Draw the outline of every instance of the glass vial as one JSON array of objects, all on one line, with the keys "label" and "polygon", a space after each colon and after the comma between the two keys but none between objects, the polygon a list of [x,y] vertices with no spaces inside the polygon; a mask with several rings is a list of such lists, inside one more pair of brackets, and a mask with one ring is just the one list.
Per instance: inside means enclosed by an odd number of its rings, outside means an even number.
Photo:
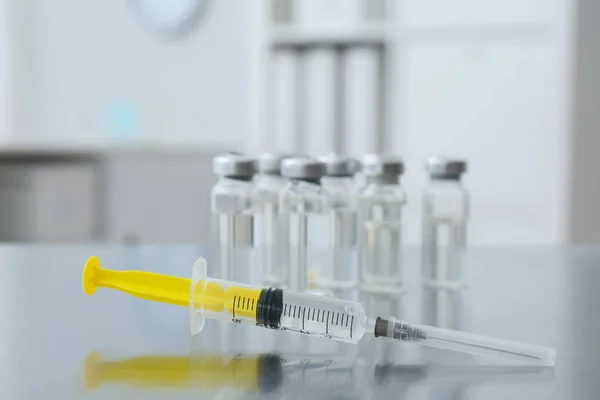
[{"label": "glass vial", "polygon": [[259,158],[259,173],[255,178],[255,193],[257,212],[255,224],[256,235],[256,242],[260,249],[261,264],[264,270],[264,286],[283,287],[286,283],[287,271],[282,267],[279,236],[281,232],[279,213],[279,195],[288,181],[281,176],[281,161],[289,156],[270,153],[262,153]]},{"label": "glass vial", "polygon": [[308,275],[321,276],[326,269],[328,246],[321,232],[327,232],[328,195],[320,182],[325,172],[325,164],[318,160],[306,157],[294,157],[283,160],[281,170],[283,176],[289,180],[280,195],[279,205],[283,223],[284,267],[289,269],[288,286],[291,290],[300,291],[305,291],[309,290]]},{"label": "glass vial", "polygon": [[256,271],[257,264],[254,259],[254,224],[255,208],[253,202],[253,196],[254,186],[252,181],[257,169],[256,159],[236,153],[229,153],[213,158],[213,172],[220,177],[211,192],[211,199],[213,238],[218,256],[221,279],[240,281],[246,283],[256,283],[257,277],[262,278],[260,271]]},{"label": "glass vial", "polygon": [[362,160],[362,171],[366,181],[365,187],[358,194],[359,216],[359,234],[360,252],[359,261],[361,265],[360,287],[362,291],[373,293],[383,293],[397,294],[403,291],[401,250],[402,211],[406,203],[405,193],[398,180],[404,171],[404,165],[401,159],[393,156],[379,155],[367,155]]},{"label": "glass vial", "polygon": [[356,159],[331,154],[319,159],[326,164],[326,174],[321,180],[322,185],[328,193],[330,198],[329,206],[330,210],[328,219],[329,235],[330,277],[323,276],[319,286],[329,288],[335,297],[350,299],[353,295],[357,285],[358,276],[357,253],[357,210],[356,197],[357,193],[354,180],[354,176],[357,171],[359,163]]},{"label": "glass vial", "polygon": [[461,292],[464,287],[463,278],[463,255],[466,244],[466,233],[468,213],[468,193],[461,183],[461,177],[468,165],[463,160],[441,157],[431,157],[426,162],[426,169],[430,178],[423,194],[422,268],[423,290],[423,319],[425,324],[454,329],[460,329],[461,314]]}]

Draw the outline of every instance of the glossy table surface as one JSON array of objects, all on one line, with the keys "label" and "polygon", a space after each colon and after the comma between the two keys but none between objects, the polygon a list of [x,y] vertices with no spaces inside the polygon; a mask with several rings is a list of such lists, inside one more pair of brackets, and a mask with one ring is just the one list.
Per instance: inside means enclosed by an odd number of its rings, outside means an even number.
[{"label": "glossy table surface", "polygon": [[[494,248],[470,250],[465,259],[467,288],[459,309],[464,330],[557,348],[556,368],[516,365],[490,358],[473,357],[366,337],[357,346],[250,326],[209,321],[201,335],[190,338],[187,309],[143,301],[115,291],[100,289],[89,298],[81,290],[81,270],[88,256],[96,255],[107,268],[148,270],[187,277],[194,260],[205,253],[198,247],[130,247],[0,246],[0,312],[3,318],[0,330],[0,399],[126,399],[271,398],[352,399],[375,398],[440,399],[541,399],[552,398],[597,399],[600,392],[600,313],[600,248],[540,248],[534,249]],[[422,310],[417,251],[408,249],[404,260],[407,289],[400,306],[402,319],[419,322]]]}]

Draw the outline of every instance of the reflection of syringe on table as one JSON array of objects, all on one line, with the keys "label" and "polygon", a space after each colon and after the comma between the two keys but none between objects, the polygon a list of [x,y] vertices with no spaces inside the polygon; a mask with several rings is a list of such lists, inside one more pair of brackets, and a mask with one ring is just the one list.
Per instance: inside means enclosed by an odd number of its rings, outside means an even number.
[{"label": "reflection of syringe on table", "polygon": [[280,385],[281,373],[281,360],[279,356],[273,355],[266,355],[243,357],[236,355],[209,355],[193,358],[186,356],[141,356],[118,360],[102,360],[98,353],[92,352],[86,358],[84,371],[86,388],[91,391],[102,385],[110,383],[122,383],[142,388],[171,387],[177,388],[196,387],[218,388],[226,386],[245,390],[249,389],[267,392]]},{"label": "reflection of syringe on table", "polygon": [[117,360],[103,360],[98,353],[92,352],[85,358],[84,375],[86,389],[93,390],[107,384],[124,384],[140,388],[192,388],[219,389],[227,388],[244,391],[270,393],[279,391],[334,395],[351,395],[358,396],[369,391],[392,390],[396,395],[409,389],[411,384],[428,380],[433,381],[460,380],[468,384],[493,381],[514,382],[525,379],[529,382],[549,377],[544,372],[553,369],[535,366],[506,367],[498,366],[439,366],[417,365],[371,364],[339,357],[333,358],[327,355],[264,354],[266,355],[202,354],[195,356],[162,355],[140,356]]},{"label": "reflection of syringe on table", "polygon": [[192,280],[140,271],[114,271],[101,268],[97,257],[91,257],[87,262],[83,272],[82,281],[84,292],[89,295],[95,292],[97,286],[120,290],[139,298],[182,306],[189,306],[191,332],[196,335],[203,329],[205,318],[224,320],[301,333],[344,342],[356,343],[367,333],[380,337],[418,343],[427,346],[474,354],[500,357],[516,361],[548,365],[554,365],[555,349],[513,342],[462,332],[409,323],[391,318],[368,318],[362,305],[358,302],[343,300],[273,288],[251,287],[228,281],[211,279],[206,276],[206,261],[200,257],[193,266]]}]

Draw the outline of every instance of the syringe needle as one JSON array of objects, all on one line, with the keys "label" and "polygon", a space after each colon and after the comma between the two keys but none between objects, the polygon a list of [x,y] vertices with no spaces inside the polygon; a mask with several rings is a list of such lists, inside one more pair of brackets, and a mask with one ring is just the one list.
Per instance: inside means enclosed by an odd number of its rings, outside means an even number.
[{"label": "syringe needle", "polygon": [[374,330],[375,336],[381,336],[406,341],[413,341],[425,346],[478,355],[498,357],[528,363],[532,363],[551,366],[555,364],[555,349],[511,341],[466,332],[421,325],[411,324],[391,318],[388,320],[377,317]]}]

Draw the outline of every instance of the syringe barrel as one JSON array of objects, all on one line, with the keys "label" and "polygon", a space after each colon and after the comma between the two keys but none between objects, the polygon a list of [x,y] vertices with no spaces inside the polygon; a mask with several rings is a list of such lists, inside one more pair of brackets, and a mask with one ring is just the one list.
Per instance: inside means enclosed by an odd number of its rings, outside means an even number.
[{"label": "syringe barrel", "polygon": [[360,303],[274,288],[253,287],[218,279],[211,279],[206,276],[206,261],[200,257],[194,265],[190,293],[190,326],[193,335],[202,331],[205,319],[228,320],[237,323],[245,323],[268,328],[292,331],[308,335],[313,335],[335,340],[355,343],[365,334],[366,320],[365,310]]},{"label": "syringe barrel", "polygon": [[288,291],[284,290],[282,294],[283,311],[281,316],[279,329],[294,331],[308,335],[313,335],[344,342],[355,343],[361,339],[365,332],[367,318],[363,307],[359,302],[337,299],[324,296]]}]

